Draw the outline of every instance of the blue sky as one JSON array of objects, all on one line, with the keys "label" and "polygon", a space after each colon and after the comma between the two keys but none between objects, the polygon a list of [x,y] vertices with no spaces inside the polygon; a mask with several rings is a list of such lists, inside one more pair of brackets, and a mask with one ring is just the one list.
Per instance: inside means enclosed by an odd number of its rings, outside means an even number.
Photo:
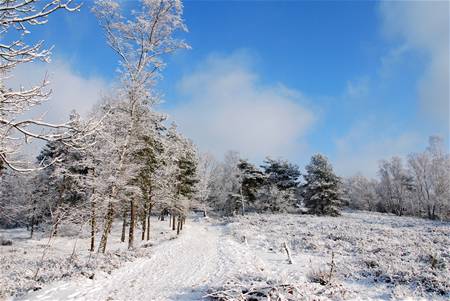
[{"label": "blue sky", "polygon": [[[185,1],[184,16],[189,32],[182,36],[192,46],[192,50],[182,51],[168,58],[163,80],[157,85],[167,101],[159,108],[169,113],[179,124],[182,131],[196,142],[202,151],[211,151],[219,158],[226,149],[237,149],[247,158],[259,163],[266,155],[287,158],[301,165],[306,163],[312,153],[321,152],[331,159],[339,173],[347,175],[360,171],[369,175],[375,175],[378,160],[425,149],[428,135],[439,134],[449,142],[449,2],[405,2],[345,1],[341,2],[285,1]],[[54,45],[52,64],[33,68],[36,77],[43,69],[49,70],[56,81],[50,114],[61,116],[62,111],[72,107],[85,112],[97,99],[98,91],[106,90],[116,75],[117,59],[107,46],[87,1],[78,14],[58,13],[50,19],[49,24],[33,31],[33,39],[44,39],[48,45]],[[31,77],[29,69],[19,74]],[[126,2],[131,7],[138,2]]]}]

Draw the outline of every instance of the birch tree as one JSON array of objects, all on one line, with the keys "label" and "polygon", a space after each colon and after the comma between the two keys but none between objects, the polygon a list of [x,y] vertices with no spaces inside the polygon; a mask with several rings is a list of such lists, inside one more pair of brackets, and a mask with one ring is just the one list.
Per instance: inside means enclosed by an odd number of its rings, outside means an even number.
[{"label": "birch tree", "polygon": [[425,151],[420,153],[411,154],[408,159],[409,171],[413,178],[415,187],[414,194],[421,210],[424,210],[427,217],[431,219],[436,219],[441,215],[445,216],[445,213],[450,211],[450,156],[445,151],[444,143],[440,137],[430,137],[429,141],[429,145]]},{"label": "birch tree", "polygon": [[199,156],[198,173],[198,182],[197,186],[198,194],[198,205],[203,208],[203,214],[205,218],[207,215],[207,208],[209,207],[207,203],[209,196],[210,198],[211,192],[212,178],[213,172],[217,165],[217,163],[214,158],[212,154],[208,153],[204,153]]}]

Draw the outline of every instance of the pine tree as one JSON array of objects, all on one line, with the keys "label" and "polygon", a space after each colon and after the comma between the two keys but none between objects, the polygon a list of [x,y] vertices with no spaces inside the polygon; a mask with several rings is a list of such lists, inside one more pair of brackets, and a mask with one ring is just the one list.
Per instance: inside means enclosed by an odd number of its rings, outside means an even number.
[{"label": "pine tree", "polygon": [[142,163],[139,167],[137,176],[134,180],[138,183],[142,194],[140,208],[139,207],[140,214],[139,214],[142,226],[141,240],[150,240],[150,217],[156,201],[154,197],[157,186],[157,180],[156,175],[157,169],[161,167],[162,161],[161,156],[163,152],[163,132],[166,128],[161,124],[165,120],[165,116],[149,111],[147,115],[152,118],[151,122],[146,122],[150,125],[145,128],[139,139],[143,141],[142,146],[135,154],[136,160]]},{"label": "pine tree", "polygon": [[[79,222],[80,214],[72,214],[74,208],[81,209],[88,198],[89,193],[85,181],[85,177],[88,172],[88,168],[84,165],[83,154],[82,152],[58,141],[49,141],[43,148],[37,158],[38,163],[48,167],[37,172],[35,179],[39,186],[35,188],[33,197],[37,203],[41,203],[39,207],[48,209],[43,212],[43,218],[52,219],[53,235],[57,235],[57,230],[62,221],[71,219],[72,221]],[[35,205],[32,210],[35,211]]]},{"label": "pine tree", "polygon": [[341,181],[339,177],[334,174],[332,167],[325,156],[316,153],[311,159],[310,164],[306,166],[306,174],[303,176],[306,182],[303,186],[304,205],[308,208],[310,213],[321,215],[330,215],[335,216],[339,215],[338,207],[340,206],[341,196],[340,187]]},{"label": "pine tree", "polygon": [[287,161],[283,160],[275,160],[267,157],[262,166],[264,174],[267,179],[265,186],[260,195],[260,200],[263,204],[263,209],[272,211],[273,212],[286,211],[295,206],[298,201],[295,194],[299,184],[299,178],[301,174],[298,166]]},{"label": "pine tree", "polygon": [[237,166],[241,172],[237,175],[239,176],[241,185],[240,192],[242,215],[244,215],[245,211],[245,203],[254,204],[256,200],[257,191],[265,182],[265,177],[262,171],[261,171],[254,165],[245,160],[240,159]]},{"label": "pine tree", "polygon": [[301,174],[298,166],[287,161],[283,160],[275,160],[267,157],[262,166],[265,174],[267,175],[268,181],[274,184],[281,190],[287,190],[298,186],[299,178]]}]

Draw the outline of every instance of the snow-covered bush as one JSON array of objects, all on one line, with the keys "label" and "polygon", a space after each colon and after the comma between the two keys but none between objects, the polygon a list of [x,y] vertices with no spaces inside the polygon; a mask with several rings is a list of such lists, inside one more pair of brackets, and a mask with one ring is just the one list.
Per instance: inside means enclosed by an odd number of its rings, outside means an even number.
[{"label": "snow-covered bush", "polygon": [[236,278],[226,281],[222,287],[210,289],[209,294],[204,296],[212,300],[225,301],[264,301],[268,300],[289,301],[312,300],[343,300],[346,298],[354,296],[352,292],[341,285],[333,284],[325,286],[317,283],[312,283],[296,281],[292,279],[274,279],[259,275],[243,275]]}]

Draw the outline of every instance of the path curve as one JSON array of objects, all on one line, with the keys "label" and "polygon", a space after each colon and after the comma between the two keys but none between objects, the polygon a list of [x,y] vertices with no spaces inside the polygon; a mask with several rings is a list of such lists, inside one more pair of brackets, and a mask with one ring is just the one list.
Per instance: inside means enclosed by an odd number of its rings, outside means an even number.
[{"label": "path curve", "polygon": [[66,282],[58,282],[26,296],[21,300],[179,300],[200,300],[205,293],[208,287],[219,285],[226,279],[236,274],[253,273],[262,268],[264,263],[252,254],[246,245],[237,242],[229,236],[224,234],[223,227],[215,226],[203,221],[198,222],[190,221],[181,235],[177,238],[163,243],[155,247],[153,254],[150,258],[141,258],[126,264],[109,275],[101,276],[94,280],[86,279],[76,279]]}]

